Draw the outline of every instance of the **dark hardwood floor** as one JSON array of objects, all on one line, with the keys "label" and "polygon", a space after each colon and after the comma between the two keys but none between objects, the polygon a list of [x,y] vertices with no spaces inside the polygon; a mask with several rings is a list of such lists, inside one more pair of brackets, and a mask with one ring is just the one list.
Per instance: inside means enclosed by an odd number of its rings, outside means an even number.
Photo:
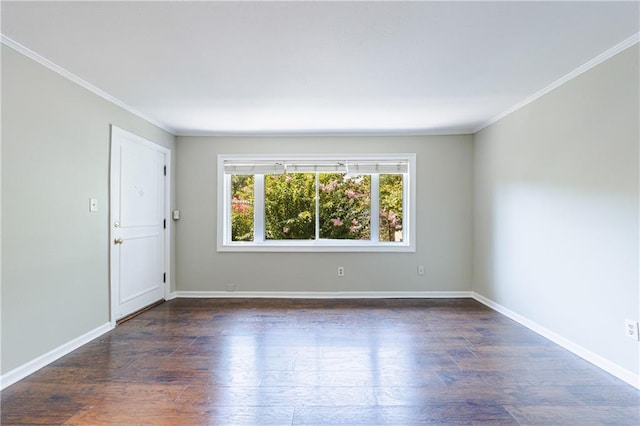
[{"label": "dark hardwood floor", "polygon": [[640,392],[567,351],[471,299],[391,300],[302,300],[178,299],[163,304],[121,325],[114,330],[1,392],[1,424],[148,425],[309,425],[344,424],[348,425],[485,424],[588,425],[595,424],[640,425]]}]

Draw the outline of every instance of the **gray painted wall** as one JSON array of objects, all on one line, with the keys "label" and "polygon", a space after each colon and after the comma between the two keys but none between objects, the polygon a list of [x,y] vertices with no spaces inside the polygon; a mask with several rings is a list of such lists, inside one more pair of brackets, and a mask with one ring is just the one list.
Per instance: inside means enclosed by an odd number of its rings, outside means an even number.
[{"label": "gray painted wall", "polygon": [[[177,205],[183,215],[176,224],[177,238],[177,290],[200,291],[226,291],[226,284],[236,284],[236,291],[296,291],[319,292],[354,291],[471,291],[471,203],[473,146],[471,135],[456,136],[382,137],[179,137],[177,141]],[[417,251],[413,253],[233,253],[216,251],[217,189],[216,154],[271,153],[364,153],[415,152],[417,157]],[[418,276],[416,270],[418,265],[425,265],[426,275]],[[336,268],[344,265],[345,277],[337,277]]]},{"label": "gray painted wall", "polygon": [[474,270],[474,291],[566,338],[637,375],[639,371],[639,344],[623,335],[624,318],[640,320],[638,261],[639,233],[639,49],[637,44],[475,135]]},{"label": "gray painted wall", "polygon": [[[3,374],[36,358],[104,324],[109,321],[109,233],[108,210],[110,128],[111,123],[172,149],[175,141],[174,136],[121,109],[3,45],[2,52],[2,303],[1,307],[2,369]],[[99,212],[90,213],[88,208],[89,198],[98,198]]]}]

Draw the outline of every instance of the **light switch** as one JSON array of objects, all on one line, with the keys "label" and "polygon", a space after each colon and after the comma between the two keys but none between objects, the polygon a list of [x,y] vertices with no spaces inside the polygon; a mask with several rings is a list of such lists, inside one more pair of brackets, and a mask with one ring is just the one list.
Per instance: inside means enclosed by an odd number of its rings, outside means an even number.
[{"label": "light switch", "polygon": [[97,199],[91,198],[90,201],[90,212],[97,212],[98,210],[98,201]]}]

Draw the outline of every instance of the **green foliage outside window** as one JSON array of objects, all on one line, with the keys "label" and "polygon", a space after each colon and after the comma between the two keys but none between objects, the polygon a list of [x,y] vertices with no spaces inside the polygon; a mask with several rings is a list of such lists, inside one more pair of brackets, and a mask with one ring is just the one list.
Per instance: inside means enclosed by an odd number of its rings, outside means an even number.
[{"label": "green foliage outside window", "polygon": [[235,175],[231,177],[232,189],[231,210],[232,218],[231,222],[232,226],[232,241],[253,241],[254,237],[254,175],[239,176],[241,175]]},{"label": "green foliage outside window", "polygon": [[[318,179],[320,239],[371,240],[371,175],[352,176],[339,173],[319,173]],[[288,173],[275,175],[264,175],[265,203],[265,240],[314,240],[316,233],[316,173]],[[401,242],[403,238],[403,174],[379,174],[379,242]],[[232,175],[231,182],[232,241],[254,241],[254,195],[255,181],[252,175]]]},{"label": "green foliage outside window", "polygon": [[287,173],[289,174],[271,175],[265,176],[265,240],[284,240],[288,239],[307,240],[315,238],[315,174],[301,173]]},{"label": "green foliage outside window", "polygon": [[381,174],[379,179],[380,197],[380,228],[379,241],[398,242],[402,242],[403,204],[403,176],[398,174],[393,175],[389,174]]}]

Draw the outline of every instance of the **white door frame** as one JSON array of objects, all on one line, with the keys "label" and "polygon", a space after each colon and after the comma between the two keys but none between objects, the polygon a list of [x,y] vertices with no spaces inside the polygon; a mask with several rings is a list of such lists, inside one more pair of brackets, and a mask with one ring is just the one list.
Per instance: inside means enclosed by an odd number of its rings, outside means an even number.
[{"label": "white door frame", "polygon": [[114,251],[117,247],[114,243],[114,221],[112,208],[113,202],[118,195],[119,177],[119,162],[114,161],[113,141],[117,138],[130,140],[148,147],[165,155],[166,171],[164,190],[164,215],[166,222],[166,226],[164,238],[164,270],[166,274],[166,278],[164,284],[164,299],[168,300],[170,295],[171,259],[171,236],[172,222],[170,214],[171,198],[171,150],[120,128],[112,124],[111,127],[110,150],[110,176],[109,229],[109,271],[110,293],[110,318],[111,326],[115,328],[116,322],[116,311],[118,291],[114,275],[114,262],[115,256]]}]

